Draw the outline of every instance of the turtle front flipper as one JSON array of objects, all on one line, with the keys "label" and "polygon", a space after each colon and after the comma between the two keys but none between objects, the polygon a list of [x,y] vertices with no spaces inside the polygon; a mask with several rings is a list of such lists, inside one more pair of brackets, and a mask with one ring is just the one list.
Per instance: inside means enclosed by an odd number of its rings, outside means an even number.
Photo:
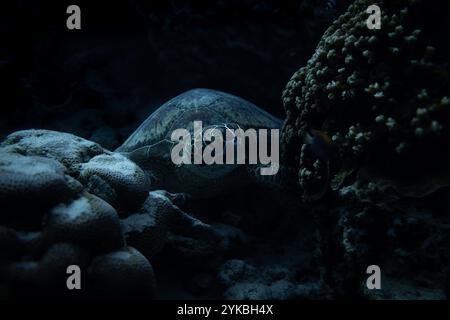
[{"label": "turtle front flipper", "polygon": [[152,162],[157,161],[166,161],[170,160],[171,149],[174,143],[168,140],[163,140],[151,145],[147,145],[131,151],[131,152],[127,153],[128,158],[132,160],[141,166],[144,167]]},{"label": "turtle front flipper", "polygon": [[138,165],[147,175],[151,182],[152,189],[156,189],[163,185],[164,180],[171,176],[173,171],[170,167],[171,162],[170,159],[170,155],[173,142],[168,140],[162,140],[154,144],[143,146],[129,152],[121,152]]}]

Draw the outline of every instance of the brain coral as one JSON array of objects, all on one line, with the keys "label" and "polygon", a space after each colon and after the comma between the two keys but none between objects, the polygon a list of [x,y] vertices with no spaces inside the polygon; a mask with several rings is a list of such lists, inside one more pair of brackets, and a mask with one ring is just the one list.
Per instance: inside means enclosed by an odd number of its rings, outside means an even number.
[{"label": "brain coral", "polygon": [[68,133],[46,130],[24,130],[12,133],[2,142],[1,146],[9,151],[25,155],[31,155],[42,156],[54,159],[58,161],[65,166],[70,174],[78,173],[80,164],[88,161],[95,156],[104,153],[103,148],[96,143],[73,135]]},{"label": "brain coral", "polygon": [[121,221],[122,225],[122,229],[128,244],[133,246],[141,252],[148,258],[153,256],[162,249],[167,239],[167,234],[172,219],[179,209],[172,202],[169,198],[172,194],[160,190],[150,192],[148,197],[139,212],[131,215]]},{"label": "brain coral", "polygon": [[[7,270],[8,276],[8,280],[14,284],[13,289],[20,288],[19,284],[25,287],[30,295],[37,294],[44,297],[46,293],[38,290],[47,290],[52,289],[54,295],[55,292],[64,293],[67,276],[66,270],[67,266],[75,264],[83,268],[88,266],[86,265],[88,256],[85,250],[77,246],[67,243],[56,243],[49,247],[39,260],[35,261],[20,261],[12,263]],[[32,291],[37,289],[38,291]]]},{"label": "brain coral", "polygon": [[114,205],[127,209],[139,207],[146,198],[150,187],[150,182],[143,170],[137,165],[122,155],[117,153],[106,153],[94,157],[88,162],[81,164],[80,176],[80,180],[86,183],[91,191],[100,183],[101,187],[100,189],[109,188],[114,190],[114,196],[109,198]]},{"label": "brain coral", "polygon": [[146,297],[154,297],[156,294],[156,285],[152,266],[144,256],[138,251],[130,246],[126,248],[99,256],[93,260],[89,267],[89,275],[92,279],[93,287],[93,291],[102,296],[115,297],[139,298]]},{"label": "brain coral", "polygon": [[53,242],[69,242],[90,247],[99,251],[106,251],[120,248],[124,246],[124,239],[121,230],[119,218],[115,209],[110,205],[94,195],[87,193],[67,204],[62,203],[54,207],[46,219],[44,227],[44,233],[47,238]]},{"label": "brain coral", "polygon": [[[447,166],[449,158],[445,151],[450,135],[449,127],[450,115],[450,54],[448,39],[440,32],[450,29],[449,21],[446,15],[450,10],[449,1],[438,1],[432,5],[426,1],[379,1],[357,0],[333,24],[324,34],[312,58],[292,76],[283,93],[283,101],[287,115],[282,134],[284,159],[298,171],[298,179],[306,198],[319,194],[326,187],[337,189],[348,175],[363,167],[365,175],[376,177],[402,194],[412,196],[423,196],[450,182]],[[303,143],[305,135],[313,129],[323,131],[331,138],[338,150],[330,163],[325,163],[314,156],[309,146]],[[381,9],[381,29],[369,30],[366,25],[368,5],[378,4]]]},{"label": "brain coral", "polygon": [[[32,229],[38,226],[43,213],[41,209],[56,204],[61,201],[65,201],[76,195],[80,190],[81,185],[71,177],[65,174],[65,167],[55,160],[39,156],[26,156],[1,150],[0,153],[0,204],[2,207],[2,213],[0,216],[0,223],[8,220],[10,225],[19,226],[22,228]],[[32,202],[34,210],[27,210]]]},{"label": "brain coral", "polygon": [[19,154],[15,154],[6,152],[2,152],[0,157],[1,179],[0,199],[5,200],[14,197],[18,199],[27,199],[41,197],[48,198],[53,197],[57,197],[54,201],[64,199],[64,195],[71,193],[64,170],[64,168],[61,164],[54,160],[42,157],[34,156],[27,157]]}]

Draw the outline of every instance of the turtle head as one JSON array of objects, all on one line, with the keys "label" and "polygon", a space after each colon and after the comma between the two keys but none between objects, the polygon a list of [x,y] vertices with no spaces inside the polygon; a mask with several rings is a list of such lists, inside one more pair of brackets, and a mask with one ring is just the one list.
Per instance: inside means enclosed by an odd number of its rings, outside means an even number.
[{"label": "turtle head", "polygon": [[217,184],[223,177],[228,175],[238,167],[235,165],[220,165],[214,164],[210,165],[202,164],[175,164],[171,158],[171,152],[175,142],[168,140],[162,140],[152,145],[144,146],[135,149],[129,152],[121,152],[127,157],[141,167],[149,178],[152,189],[164,189],[173,192],[182,192],[201,197],[208,196],[212,189],[212,185]]}]

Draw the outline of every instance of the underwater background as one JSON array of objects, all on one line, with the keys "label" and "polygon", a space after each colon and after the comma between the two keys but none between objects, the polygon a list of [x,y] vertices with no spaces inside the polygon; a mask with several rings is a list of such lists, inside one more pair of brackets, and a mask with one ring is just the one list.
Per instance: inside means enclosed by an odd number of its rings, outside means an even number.
[{"label": "underwater background", "polygon": [[[53,298],[256,299],[448,299],[450,292],[450,172],[449,168],[450,108],[450,48],[448,41],[450,3],[446,1],[299,0],[295,1],[177,1],[36,1],[16,0],[2,4],[0,19],[0,142],[0,298],[44,297]],[[198,88],[218,90],[240,97],[281,120],[281,163],[286,169],[275,186],[236,179],[232,188],[221,187],[221,180],[214,181],[215,195],[199,198],[155,185],[147,168],[115,150],[160,106],[186,91]],[[66,7],[74,3],[81,7],[82,30],[66,29]],[[382,273],[382,290],[366,289],[367,266],[378,265]],[[83,290],[67,290],[68,265],[81,266]],[[367,7],[376,3],[382,10],[381,30],[367,29]],[[332,156],[318,157],[315,143],[304,138],[311,135],[332,150]]]}]

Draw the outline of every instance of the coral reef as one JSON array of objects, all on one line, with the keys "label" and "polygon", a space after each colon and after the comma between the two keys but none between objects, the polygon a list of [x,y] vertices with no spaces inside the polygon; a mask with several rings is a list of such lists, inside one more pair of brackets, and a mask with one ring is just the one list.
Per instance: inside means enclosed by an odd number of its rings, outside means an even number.
[{"label": "coral reef", "polygon": [[5,266],[3,261],[1,266],[5,268],[4,275],[7,279],[7,288],[9,297],[32,297],[35,295],[42,297],[54,297],[58,296],[63,297],[68,297],[66,285],[67,275],[66,271],[68,266],[73,265],[77,265],[81,268],[87,268],[89,255],[87,251],[80,247],[67,243],[55,243],[50,245],[46,251],[37,259],[17,260]]},{"label": "coral reef", "polygon": [[115,297],[140,298],[149,297],[151,298],[156,296],[156,284],[153,269],[148,260],[138,251],[132,247],[128,247],[117,251],[96,257],[92,262],[89,268],[89,275],[93,283],[93,290],[95,294],[100,296],[111,295]]},{"label": "coral reef", "polygon": [[173,194],[163,190],[151,190],[151,182],[140,168],[121,154],[108,151],[95,143],[70,134],[46,130],[26,130],[10,134],[0,146],[0,204],[4,209],[0,218],[0,282],[10,297],[21,297],[44,291],[43,296],[62,296],[70,298],[80,296],[66,289],[67,267],[74,264],[87,271],[87,276],[83,280],[83,297],[157,297],[156,278],[150,261],[167,245],[166,253],[172,265],[173,256],[186,259],[185,266],[188,270],[203,269],[223,263],[224,255],[246,236],[237,228],[224,224],[208,224],[178,208],[189,198],[183,194]]},{"label": "coral reef", "polygon": [[[103,191],[101,189],[114,190],[114,193],[108,197],[110,202],[120,208],[129,209],[136,209],[136,206],[140,206],[147,196],[147,193],[150,187],[150,182],[143,170],[133,162],[122,155],[115,153],[107,153],[92,158],[89,162],[81,164],[79,179],[88,185],[90,191],[93,192],[96,190]],[[100,183],[100,188],[97,187]]]},{"label": "coral reef", "polygon": [[[33,130],[17,131],[4,138],[0,148],[0,297],[127,298],[323,299],[334,298],[389,299],[448,299],[450,294],[450,154],[447,150],[450,137],[450,44],[443,33],[450,29],[450,1],[357,0],[277,2],[241,1],[192,2],[132,0],[110,5],[108,15],[102,14],[105,8],[86,3],[82,9],[99,18],[78,37],[68,37],[64,29],[55,28],[55,18],[43,19],[45,10],[60,11],[57,5],[14,3],[2,23],[18,31],[4,34],[4,49],[0,53],[0,81],[6,101],[0,120],[0,139],[11,131],[31,127],[67,131]],[[282,129],[281,161],[289,168],[282,173],[295,178],[293,187],[287,178],[282,193],[255,185],[253,190],[227,188],[225,178],[206,179],[201,190],[191,170],[175,180],[164,171],[162,175],[175,185],[192,183],[190,190],[210,191],[204,199],[158,189],[157,161],[145,164],[112,150],[119,146],[132,131],[162,101],[190,88],[209,86],[250,99],[276,116],[282,116],[277,100],[281,86],[300,64],[281,95],[287,116]],[[83,271],[81,292],[66,289],[67,265],[78,265]],[[375,264],[381,268],[382,290],[369,290],[366,285],[367,267]],[[381,29],[367,28],[367,7],[375,4],[381,7]],[[240,101],[236,121],[246,121]],[[245,177],[238,172],[230,185],[243,182]],[[169,120],[183,119],[176,109]],[[111,24],[117,12],[123,17]],[[347,3],[353,3],[338,17]],[[150,126],[158,127],[161,118]]]},{"label": "coral reef", "polygon": [[[297,170],[299,184],[303,190],[302,199],[308,201],[321,200],[312,210],[317,218],[317,225],[320,232],[322,263],[325,267],[324,277],[338,295],[361,294],[376,298],[372,292],[362,292],[365,268],[372,263],[378,264],[403,288],[404,295],[387,290],[383,298],[426,298],[443,297],[448,266],[448,203],[437,198],[437,194],[447,194],[450,180],[448,165],[450,156],[446,150],[450,136],[450,111],[449,107],[450,83],[450,50],[447,39],[438,31],[448,30],[450,26],[445,16],[450,9],[449,3],[443,0],[431,5],[425,1],[377,1],[382,10],[381,29],[369,29],[366,25],[368,5],[375,4],[371,1],[357,0],[326,31],[308,63],[294,74],[283,92],[283,101],[287,115],[282,134],[284,160]],[[319,159],[304,138],[313,130],[319,130],[329,136],[337,152],[328,160]],[[385,282],[389,288],[391,277],[387,274]]]},{"label": "coral reef", "polygon": [[326,298],[326,293],[318,282],[299,284],[296,276],[297,268],[291,268],[285,265],[272,264],[255,267],[241,260],[234,259],[226,261],[220,268],[218,277],[221,284],[227,288],[224,293],[224,298],[234,300],[262,300],[273,299],[277,300],[298,299],[314,299],[319,297]]},{"label": "coral reef", "polygon": [[[0,258],[0,281],[6,288],[10,297],[31,295],[37,291],[41,295],[75,297],[65,286],[67,276],[66,268],[74,263],[84,270],[89,270],[87,278],[82,280],[86,296],[97,295],[104,297],[123,296],[137,296],[154,297],[156,293],[154,274],[148,259],[162,247],[171,209],[175,208],[167,197],[166,206],[160,205],[160,193],[148,192],[150,186],[142,170],[120,154],[111,153],[95,143],[66,133],[44,130],[26,130],[13,133],[7,137],[0,147],[0,203],[3,209],[0,219],[0,240],[2,251]],[[125,227],[128,217],[133,217],[133,211],[142,207],[140,214],[158,222],[153,228],[154,235],[147,240],[155,243],[147,244],[154,247],[147,257],[128,245],[136,242],[132,227]],[[99,183],[94,184],[95,177]]]},{"label": "coral reef", "polygon": [[171,194],[161,190],[150,192],[146,200],[138,212],[129,216],[121,221],[122,225],[122,229],[128,243],[142,252],[146,257],[150,258],[160,251],[165,244],[167,240],[169,228],[175,215],[181,210],[175,205],[174,205],[170,199]]},{"label": "coral reef", "polygon": [[[450,179],[439,170],[447,163],[446,153],[441,151],[443,143],[448,139],[450,71],[448,57],[449,45],[435,30],[447,30],[445,18],[439,19],[448,4],[442,2],[438,11],[420,1],[405,4],[400,1],[380,4],[383,8],[380,30],[371,30],[366,27],[367,14],[365,10],[370,3],[366,1],[357,1],[325,32],[314,54],[307,65],[294,74],[283,93],[283,101],[287,115],[283,136],[286,147],[284,158],[299,170],[299,183],[307,193],[313,193],[318,184],[331,182],[331,186],[338,187],[340,182],[356,168],[362,165],[369,167],[373,165],[380,174],[389,175],[393,188],[405,195],[420,196],[432,191],[436,185],[448,185]],[[320,167],[307,147],[299,149],[307,132],[312,129],[321,130],[327,133],[339,149],[330,180],[320,179]]]},{"label": "coral reef", "polygon": [[72,201],[67,204],[64,203],[56,205],[45,218],[44,228],[43,226],[44,237],[50,242],[70,242],[85,247],[89,247],[95,252],[105,252],[120,248],[124,246],[124,240],[118,215],[115,209],[106,202],[92,194],[86,193],[79,198]]}]

